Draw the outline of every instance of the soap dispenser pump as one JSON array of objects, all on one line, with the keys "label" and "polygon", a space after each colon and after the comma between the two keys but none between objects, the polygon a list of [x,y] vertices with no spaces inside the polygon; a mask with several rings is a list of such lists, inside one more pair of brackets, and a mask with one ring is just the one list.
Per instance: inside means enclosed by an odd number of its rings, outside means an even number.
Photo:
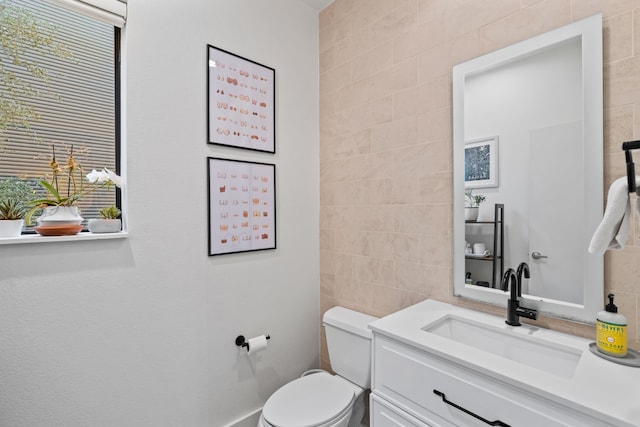
[{"label": "soap dispenser pump", "polygon": [[608,294],[609,301],[604,310],[597,313],[596,332],[597,337],[596,341],[598,350],[605,354],[616,357],[625,357],[627,354],[627,322],[625,317],[621,314],[617,313],[617,307],[614,303],[614,294]]}]

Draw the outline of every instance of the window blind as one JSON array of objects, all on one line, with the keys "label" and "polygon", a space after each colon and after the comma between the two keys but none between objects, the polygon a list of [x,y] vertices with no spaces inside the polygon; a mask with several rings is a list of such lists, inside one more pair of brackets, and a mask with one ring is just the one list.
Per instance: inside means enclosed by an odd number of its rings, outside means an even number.
[{"label": "window blind", "polygon": [[117,27],[123,27],[126,21],[127,13],[127,0],[46,0],[46,1],[101,21]]},{"label": "window blind", "polygon": [[[47,71],[50,80],[48,86],[21,68],[9,63],[0,50],[0,58],[5,68],[31,84],[36,89],[42,92],[52,91],[57,97],[46,96],[26,99],[38,112],[41,117],[29,123],[38,140],[34,140],[29,132],[9,128],[6,133],[7,140],[0,147],[0,179],[15,176],[26,179],[38,190],[37,179],[52,178],[49,164],[55,144],[56,160],[61,166],[65,165],[68,153],[73,149],[74,158],[81,164],[85,175],[93,169],[99,170],[105,167],[116,172],[115,99],[115,64],[114,55],[116,31],[112,25],[97,21],[40,0],[33,0],[19,4],[38,19],[52,23],[56,28],[56,40],[66,46],[72,53],[71,61],[50,55],[46,56],[30,51],[23,52],[23,59],[37,60]],[[98,217],[98,209],[115,204],[115,190],[103,188],[78,202],[83,218]],[[64,198],[67,190],[67,179],[60,179],[59,188]],[[0,87],[0,97],[6,88]]]}]

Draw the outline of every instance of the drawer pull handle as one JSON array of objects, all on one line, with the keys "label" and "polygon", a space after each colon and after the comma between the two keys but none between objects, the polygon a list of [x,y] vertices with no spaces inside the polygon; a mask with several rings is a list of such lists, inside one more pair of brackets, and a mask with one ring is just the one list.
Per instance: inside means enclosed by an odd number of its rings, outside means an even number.
[{"label": "drawer pull handle", "polygon": [[443,402],[477,419],[482,421],[487,424],[492,426],[505,427],[509,427],[511,426],[499,420],[491,421],[488,420],[462,407],[448,400],[447,399],[444,393],[434,389],[433,393],[441,397]]}]

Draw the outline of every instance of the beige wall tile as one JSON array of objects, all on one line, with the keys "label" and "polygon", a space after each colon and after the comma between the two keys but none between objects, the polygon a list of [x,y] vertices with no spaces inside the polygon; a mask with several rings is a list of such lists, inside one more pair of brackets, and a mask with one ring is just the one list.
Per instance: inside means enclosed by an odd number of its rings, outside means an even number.
[{"label": "beige wall tile", "polygon": [[446,299],[452,295],[452,288],[441,285],[444,283],[452,283],[452,269],[450,268],[431,265],[424,267],[424,279],[423,293],[428,296],[439,299]]},{"label": "beige wall tile", "polygon": [[629,11],[603,20],[603,59],[605,63],[611,62],[627,58],[633,55],[633,12]]},{"label": "beige wall tile", "polygon": [[320,97],[319,103],[320,117],[325,117],[335,114],[335,107],[334,109],[335,102],[335,92],[326,93],[321,96]]},{"label": "beige wall tile", "polygon": [[393,287],[409,292],[425,294],[425,280],[426,270],[422,264],[397,261],[395,264],[394,278]]},{"label": "beige wall tile", "polygon": [[393,59],[395,63],[401,62],[418,55],[429,50],[443,42],[445,37],[445,27],[443,21],[439,20],[433,20],[416,26],[393,37]]},{"label": "beige wall tile", "polygon": [[372,303],[372,285],[369,283],[349,279],[351,280],[345,280],[336,290],[336,295],[338,299],[352,303],[366,306],[370,306]]},{"label": "beige wall tile", "polygon": [[456,5],[445,15],[446,29],[446,35],[449,40],[460,36],[465,33],[476,30],[486,25],[517,12],[521,5],[520,0],[493,0],[489,2],[480,0],[469,0]]},{"label": "beige wall tile", "polygon": [[369,205],[370,203],[370,181],[348,181],[336,184],[335,188],[335,204],[339,206],[351,206],[358,205],[356,206]]},{"label": "beige wall tile", "polygon": [[419,136],[421,141],[429,141],[446,140],[450,141],[452,137],[452,115],[450,108],[429,111],[418,118],[419,128]]},{"label": "beige wall tile", "polygon": [[380,70],[384,70],[391,67],[393,63],[392,51],[393,47],[392,43],[389,41],[378,46],[368,51],[363,52],[351,61],[352,67],[352,82],[356,82],[363,79],[376,75]]},{"label": "beige wall tile", "polygon": [[611,63],[605,65],[604,72],[605,88],[604,92],[605,98],[605,105],[610,107],[631,104],[640,102],[640,57],[637,56]]},{"label": "beige wall tile", "polygon": [[356,107],[351,111],[351,124],[352,130],[357,131],[371,128],[380,124],[391,122],[392,118],[392,102],[391,97],[385,97],[387,98],[375,99],[369,104]]},{"label": "beige wall tile", "polygon": [[321,74],[325,73],[334,67],[335,62],[334,57],[335,47],[331,47],[324,51],[320,52],[319,57],[319,73]]},{"label": "beige wall tile", "polygon": [[415,179],[409,176],[402,176],[392,178],[392,183],[391,204],[413,204],[420,203],[420,188],[416,183]]},{"label": "beige wall tile", "polygon": [[370,103],[371,99],[370,83],[366,80],[361,80],[344,87],[337,89],[335,93],[335,108],[339,110],[351,110],[360,106]]},{"label": "beige wall tile", "polygon": [[444,22],[446,16],[448,11],[455,7],[457,7],[466,0],[418,0],[418,22],[421,23],[432,21]]},{"label": "beige wall tile", "polygon": [[615,293],[620,292],[640,294],[640,262],[637,261],[640,259],[640,247],[628,247],[623,251],[609,251],[605,257],[605,275],[607,279],[608,291]]},{"label": "beige wall tile", "polygon": [[635,9],[640,6],[637,0],[572,0],[573,19],[575,20],[584,18],[601,12],[604,19],[614,15]]},{"label": "beige wall tile", "polygon": [[441,43],[418,55],[418,71],[419,79],[429,80],[438,77],[450,75],[452,66],[455,65],[451,58],[452,53],[448,44]]},{"label": "beige wall tile", "polygon": [[398,205],[394,206],[394,231],[400,233],[414,233],[432,235],[437,234],[443,230],[451,226],[449,219],[450,211],[450,206],[446,205],[437,205],[417,204],[415,205]]},{"label": "beige wall tile", "polygon": [[321,138],[329,138],[345,134],[351,132],[351,117],[349,113],[345,112],[337,112],[329,116],[323,117],[320,118],[320,134]]},{"label": "beige wall tile", "polygon": [[367,257],[363,257],[353,256],[353,275],[354,279],[359,281],[382,285],[392,285],[393,281],[393,261]]},{"label": "beige wall tile", "polygon": [[[389,160],[387,152],[376,152],[378,153],[373,153],[353,159],[352,170],[355,179],[370,180],[378,180],[391,178],[393,173],[392,164]],[[373,191],[372,192],[376,190],[376,186],[372,183],[371,187]]]},{"label": "beige wall tile", "polygon": [[424,234],[420,236],[420,257],[421,263],[427,266],[436,266],[452,268],[452,241],[452,233],[448,230],[441,230],[437,232],[429,234]]},{"label": "beige wall tile", "polygon": [[320,292],[324,297],[333,298],[335,297],[335,275],[326,273],[320,273],[320,285],[321,287]]},{"label": "beige wall tile", "polygon": [[633,55],[640,55],[640,9],[635,9],[633,12],[633,44],[634,50]]},{"label": "beige wall tile", "polygon": [[418,234],[400,233],[394,233],[391,244],[393,259],[399,261],[404,260],[405,262],[418,263],[421,261],[420,252],[420,239]]},{"label": "beige wall tile", "polygon": [[381,231],[390,232],[394,231],[394,207],[391,205],[379,205],[375,206],[359,206],[354,208],[350,213],[351,214],[354,222],[353,226],[359,230],[374,231]]},{"label": "beige wall tile", "polygon": [[331,48],[333,55],[333,60],[336,65],[342,65],[352,61],[356,57],[364,52],[368,51],[373,47],[372,42],[370,29],[366,28],[352,34]]},{"label": "beige wall tile", "polygon": [[427,154],[425,168],[432,173],[448,171],[452,171],[452,150],[448,146],[449,144],[447,139],[440,139],[442,140],[429,141],[426,145],[428,152]]},{"label": "beige wall tile", "polygon": [[430,79],[426,81],[420,81],[420,86],[414,89],[417,93],[417,104],[415,107],[417,115],[425,114],[431,111],[446,108],[451,106],[452,93],[451,84],[451,79],[448,75]]},{"label": "beige wall tile", "polygon": [[387,260],[394,260],[393,252],[393,248],[394,234],[387,232],[370,232],[369,235],[370,247],[371,249],[370,256],[375,258]]},{"label": "beige wall tile", "polygon": [[333,68],[320,75],[320,89],[322,93],[328,94],[348,86],[352,82],[351,66],[350,62]]},{"label": "beige wall tile", "polygon": [[377,126],[371,128],[371,152],[388,151],[395,148],[413,145],[419,143],[419,129],[418,122],[416,117],[407,117]]},{"label": "beige wall tile", "polygon": [[352,17],[348,15],[340,15],[335,21],[334,25],[328,26],[319,32],[319,51],[323,51],[334,45],[348,36],[354,27],[353,26]]},{"label": "beige wall tile", "polygon": [[335,231],[331,230],[321,229],[320,232],[320,249],[330,251],[335,251]]},{"label": "beige wall tile", "polygon": [[357,13],[353,14],[353,25],[354,29],[360,29],[372,25],[373,23],[387,14],[394,8],[394,0],[356,0]]},{"label": "beige wall tile", "polygon": [[604,151],[609,152],[620,152],[621,148],[622,142],[633,140],[633,133],[634,121],[633,117],[634,109],[632,105],[628,105],[620,107],[606,108],[604,111]]},{"label": "beige wall tile", "polygon": [[416,26],[417,20],[417,3],[414,1],[406,1],[370,25],[371,33],[371,40],[374,47],[382,43],[390,41],[399,34],[410,31]]},{"label": "beige wall tile", "polygon": [[429,154],[429,144],[419,144],[394,150],[392,154],[393,176],[396,177],[400,177],[415,178],[413,185],[417,189],[419,190],[419,182],[420,178],[425,177],[427,173],[426,165]]},{"label": "beige wall tile", "polygon": [[378,205],[390,205],[392,202],[392,179],[381,179],[372,181],[372,196],[371,194],[372,207]]},{"label": "beige wall tile", "polygon": [[372,287],[373,295],[373,304],[371,308],[371,312],[380,317],[394,312],[418,302],[425,297],[421,294],[413,293],[399,289],[376,285]]},{"label": "beige wall tile", "polygon": [[489,51],[504,47],[569,23],[571,22],[571,6],[569,0],[546,0],[530,7],[523,9],[517,13],[495,22],[480,29],[480,36]]},{"label": "beige wall tile", "polygon": [[[419,182],[420,200],[423,203],[448,204],[453,205],[453,179],[450,173],[446,172],[440,172],[434,173],[429,170],[426,176],[420,177],[418,181]],[[426,171],[426,162],[424,166]]]}]

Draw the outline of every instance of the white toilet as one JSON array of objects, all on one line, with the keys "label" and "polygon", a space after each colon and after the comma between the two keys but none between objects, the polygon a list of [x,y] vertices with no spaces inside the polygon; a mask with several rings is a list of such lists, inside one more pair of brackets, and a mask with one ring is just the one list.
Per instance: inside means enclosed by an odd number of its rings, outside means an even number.
[{"label": "white toilet", "polygon": [[257,427],[360,427],[366,410],[366,395],[365,390],[370,388],[371,342],[372,333],[367,326],[375,317],[341,307],[334,307],[326,312],[323,318],[331,366],[337,375],[332,375],[324,371],[314,372],[296,379],[277,390],[265,404]]}]

